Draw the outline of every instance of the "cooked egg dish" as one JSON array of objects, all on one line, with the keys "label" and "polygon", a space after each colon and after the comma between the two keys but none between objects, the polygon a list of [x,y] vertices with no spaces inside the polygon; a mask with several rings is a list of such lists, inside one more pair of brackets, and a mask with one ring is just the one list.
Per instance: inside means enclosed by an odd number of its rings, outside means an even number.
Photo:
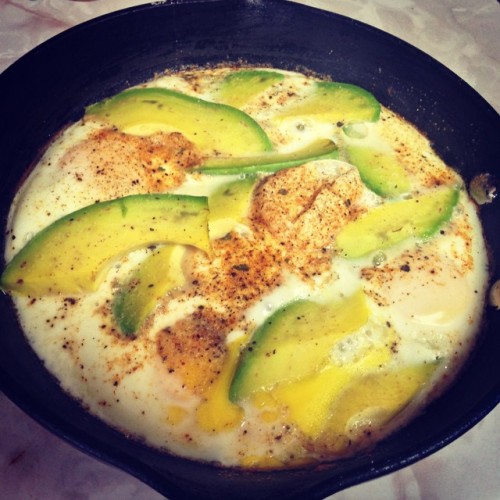
[{"label": "cooked egg dish", "polygon": [[283,468],[345,457],[372,445],[413,418],[450,383],[473,346],[481,319],[489,269],[478,213],[460,176],[437,156],[428,140],[413,126],[383,106],[364,88],[270,68],[218,67],[169,72],[88,107],[82,120],[62,130],[30,173],[14,200],[9,217],[1,289],[12,295],[23,329],[33,348],[63,388],[92,413],[130,437],[180,456],[230,466],[253,468]]}]

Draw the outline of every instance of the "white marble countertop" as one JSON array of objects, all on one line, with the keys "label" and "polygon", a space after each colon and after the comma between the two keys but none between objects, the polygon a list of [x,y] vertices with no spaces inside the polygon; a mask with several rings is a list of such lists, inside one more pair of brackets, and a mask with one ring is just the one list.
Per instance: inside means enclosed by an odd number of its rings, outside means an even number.
[{"label": "white marble countertop", "polygon": [[[500,2],[493,0],[301,0],[306,4],[352,17],[382,29],[420,48],[444,64],[471,85],[498,111],[500,107],[499,77],[500,73]],[[129,475],[82,453],[48,432],[23,413],[0,392],[0,499],[34,499],[151,500],[162,498],[159,494]],[[453,443],[422,461],[386,476],[333,495],[333,500],[356,500],[362,498],[377,500],[469,500],[500,500],[500,406],[481,422]],[[0,0],[0,71],[4,70],[20,56],[46,39],[76,24],[105,13],[145,2],[130,0],[71,1],[67,0]]]}]

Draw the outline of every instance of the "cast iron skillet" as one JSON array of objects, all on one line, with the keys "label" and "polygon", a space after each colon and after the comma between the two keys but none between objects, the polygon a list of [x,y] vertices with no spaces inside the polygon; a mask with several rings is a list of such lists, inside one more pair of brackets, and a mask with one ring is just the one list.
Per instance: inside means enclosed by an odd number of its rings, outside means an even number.
[{"label": "cast iron skillet", "polygon": [[[114,13],[74,28],[46,42],[15,63],[0,76],[1,223],[4,228],[7,211],[17,187],[39,151],[62,126],[81,116],[84,106],[153,76],[155,72],[188,64],[244,61],[287,69],[306,68],[370,89],[383,104],[402,114],[426,132],[443,158],[469,180],[476,174],[497,167],[500,156],[500,122],[498,114],[465,83],[430,57],[392,36],[345,17],[278,0],[214,0],[148,5]],[[330,465],[293,471],[249,472],[227,470],[170,456],[128,439],[91,416],[62,391],[26,343],[7,295],[0,297],[1,328],[0,343],[0,387],[21,408],[52,431],[91,455],[128,471],[171,499],[194,498],[322,498],[339,490],[408,465],[448,444],[484,417],[499,401],[500,314],[488,307],[479,345],[457,382],[418,419],[368,452]],[[481,209],[486,234],[494,256],[500,255],[498,227],[500,203],[494,203]]]}]

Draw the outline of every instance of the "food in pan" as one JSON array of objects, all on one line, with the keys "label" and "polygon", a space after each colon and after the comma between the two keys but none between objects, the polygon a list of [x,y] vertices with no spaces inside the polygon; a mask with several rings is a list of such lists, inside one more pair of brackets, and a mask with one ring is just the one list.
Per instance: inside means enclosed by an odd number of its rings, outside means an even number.
[{"label": "food in pan", "polygon": [[228,466],[279,468],[344,457],[372,445],[408,421],[449,384],[472,348],[480,325],[488,275],[488,263],[478,213],[459,174],[441,161],[426,138],[407,122],[380,104],[371,93],[352,84],[332,82],[311,75],[266,68],[216,67],[170,72],[88,107],[83,118],[54,139],[17,194],[10,213],[1,286],[13,296],[24,331],[34,349],[63,387],[91,412],[128,435],[178,455]]}]

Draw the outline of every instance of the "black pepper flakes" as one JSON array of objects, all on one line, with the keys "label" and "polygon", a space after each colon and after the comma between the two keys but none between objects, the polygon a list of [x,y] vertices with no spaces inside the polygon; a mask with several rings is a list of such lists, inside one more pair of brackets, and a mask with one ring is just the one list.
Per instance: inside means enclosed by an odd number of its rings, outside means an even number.
[{"label": "black pepper flakes", "polygon": [[237,264],[239,265],[234,265],[232,268],[239,271],[245,271],[245,272],[249,271],[250,268],[249,267],[247,264]]}]

